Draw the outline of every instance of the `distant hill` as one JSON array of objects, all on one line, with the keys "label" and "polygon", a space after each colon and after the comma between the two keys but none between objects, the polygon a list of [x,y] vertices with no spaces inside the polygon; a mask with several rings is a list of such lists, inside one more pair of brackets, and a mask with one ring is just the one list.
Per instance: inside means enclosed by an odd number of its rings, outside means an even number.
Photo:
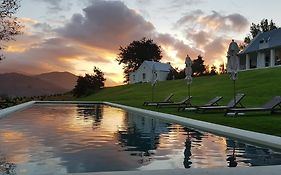
[{"label": "distant hill", "polygon": [[34,96],[49,95],[68,92],[74,88],[77,78],[76,76],[70,73],[66,72],[50,72],[52,73],[47,73],[34,76],[30,76],[16,73],[12,73],[0,74],[0,95],[4,94],[13,97],[19,96],[23,97],[24,96],[29,97]]},{"label": "distant hill", "polygon": [[69,91],[70,91],[75,87],[76,83],[78,77],[75,75],[71,73],[67,72],[52,72],[48,73],[44,73],[39,75],[37,75],[35,77],[40,79],[51,83],[56,85],[57,86],[65,89]]}]

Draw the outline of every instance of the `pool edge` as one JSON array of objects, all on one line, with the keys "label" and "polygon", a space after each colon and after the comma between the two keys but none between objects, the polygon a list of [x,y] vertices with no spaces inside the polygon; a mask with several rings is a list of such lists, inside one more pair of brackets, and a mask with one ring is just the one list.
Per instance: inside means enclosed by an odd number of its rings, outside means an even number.
[{"label": "pool edge", "polygon": [[226,168],[200,168],[180,169],[176,169],[156,170],[134,171],[124,171],[102,172],[82,173],[69,173],[69,175],[133,175],[172,175],[185,175],[189,174],[196,175],[226,175],[224,174],[231,175],[238,175],[236,174],[243,175],[260,175],[258,174],[265,175],[279,175],[280,173],[281,165],[278,165],[274,166],[268,166],[250,167],[246,167]]},{"label": "pool edge", "polygon": [[23,110],[32,106],[37,102],[35,101],[28,101],[30,102],[26,102],[21,104],[6,108],[0,110],[0,119],[5,117],[12,113],[22,110]]},{"label": "pool edge", "polygon": [[211,123],[183,117],[175,115],[169,114],[153,111],[137,108],[123,105],[107,102],[104,102],[104,104],[136,112],[152,116],[169,121],[177,123],[182,125],[209,132],[221,135],[235,138],[252,143],[254,143],[276,149],[280,150],[281,146],[281,137],[266,134],[235,128],[230,127]]}]

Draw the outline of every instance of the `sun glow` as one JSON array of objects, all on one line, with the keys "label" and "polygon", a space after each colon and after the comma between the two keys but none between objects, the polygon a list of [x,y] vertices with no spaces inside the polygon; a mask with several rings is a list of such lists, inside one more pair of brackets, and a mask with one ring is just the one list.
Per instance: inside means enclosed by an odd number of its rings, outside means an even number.
[{"label": "sun glow", "polygon": [[25,52],[27,49],[24,47],[12,46],[8,46],[5,50],[6,52],[21,53]]}]

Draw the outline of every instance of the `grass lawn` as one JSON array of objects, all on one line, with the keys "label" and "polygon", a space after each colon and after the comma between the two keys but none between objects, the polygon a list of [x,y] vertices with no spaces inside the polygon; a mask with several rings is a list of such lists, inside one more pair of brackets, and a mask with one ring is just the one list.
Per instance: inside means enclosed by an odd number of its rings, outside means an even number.
[{"label": "grass lawn", "polygon": [[[146,107],[142,106],[144,101],[150,101],[152,89],[150,83],[141,83],[143,84],[126,85],[108,88],[106,88],[97,93],[91,95],[78,100],[82,100],[107,101],[151,110],[178,115],[184,117],[205,121],[238,128],[264,133],[279,136],[281,136],[281,114],[275,115],[271,115],[268,113],[250,113],[244,116],[234,117],[225,117],[223,113],[217,113],[197,114],[193,112],[179,112],[175,109],[157,109],[153,107]],[[246,97],[242,100],[243,106],[251,107],[260,106],[274,96],[281,95],[281,67],[276,68],[246,71],[239,73],[237,83],[236,81],[237,93],[245,93]],[[233,83],[226,74],[222,75],[201,77],[194,78],[191,86],[192,104],[197,105],[204,104],[210,99],[216,96],[222,96],[224,97],[220,104],[226,104],[233,96]],[[174,93],[173,100],[178,101],[184,98],[188,94],[186,81],[182,80],[175,80],[171,81],[159,82],[155,88],[155,101],[161,100],[171,93]]]}]

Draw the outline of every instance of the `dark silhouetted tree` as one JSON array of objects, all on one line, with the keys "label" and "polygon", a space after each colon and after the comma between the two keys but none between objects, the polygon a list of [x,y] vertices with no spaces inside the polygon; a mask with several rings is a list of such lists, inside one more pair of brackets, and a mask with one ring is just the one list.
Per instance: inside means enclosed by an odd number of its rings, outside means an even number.
[{"label": "dark silhouetted tree", "polygon": [[227,69],[226,71],[225,66],[223,63],[219,65],[219,74],[223,74],[227,73]]},{"label": "dark silhouetted tree", "polygon": [[[19,34],[21,33],[22,26],[21,26],[19,21],[18,20],[14,15],[17,11],[20,5],[19,4],[19,0],[1,0],[0,3],[0,42],[2,41],[7,41],[14,40],[14,37]],[[4,49],[4,45],[1,45],[1,42],[0,44],[0,50]],[[1,53],[0,58],[0,60],[4,58],[4,57]]]},{"label": "dark silhouetted tree", "polygon": [[178,73],[176,69],[171,69],[173,70],[170,70],[168,75],[167,76],[167,80],[175,80],[176,78],[176,76]]},{"label": "dark silhouetted tree", "polygon": [[260,23],[258,24],[256,24],[252,23],[250,27],[250,34],[247,34],[249,35],[245,37],[244,42],[246,45],[250,43],[253,38],[257,36],[260,32],[265,32],[277,29],[279,27],[272,21],[274,20],[270,20],[270,23],[268,19],[262,19]]},{"label": "dark silhouetted tree", "polygon": [[217,68],[214,64],[213,66],[212,64],[211,69],[208,74],[209,75],[217,75]]},{"label": "dark silhouetted tree", "polygon": [[94,74],[90,75],[91,74],[85,74],[85,76],[79,76],[77,81],[77,85],[75,87],[73,91],[73,95],[77,97],[85,96],[95,92],[103,88],[104,88],[104,83],[106,79],[104,78],[104,74],[101,70],[96,67],[94,67]]},{"label": "dark silhouetted tree", "polygon": [[184,79],[185,77],[185,69],[178,70],[180,69],[176,68],[171,70],[170,71],[167,77],[167,80],[171,80],[176,79],[174,80],[179,79]]},{"label": "dark silhouetted tree", "polygon": [[123,64],[124,74],[124,78],[125,78],[124,82],[127,83],[129,80],[129,73],[136,71],[142,63],[146,60],[151,60],[158,61],[162,58],[162,54],[161,47],[156,44],[152,39],[148,39],[144,38],[138,41],[134,41],[127,46],[125,47],[120,47],[118,56],[117,60],[119,64]]},{"label": "dark silhouetted tree", "polygon": [[204,65],[204,61],[202,56],[200,54],[197,59],[193,60],[192,69],[193,73],[195,76],[199,76],[204,75],[204,73],[206,70],[206,66]]}]

